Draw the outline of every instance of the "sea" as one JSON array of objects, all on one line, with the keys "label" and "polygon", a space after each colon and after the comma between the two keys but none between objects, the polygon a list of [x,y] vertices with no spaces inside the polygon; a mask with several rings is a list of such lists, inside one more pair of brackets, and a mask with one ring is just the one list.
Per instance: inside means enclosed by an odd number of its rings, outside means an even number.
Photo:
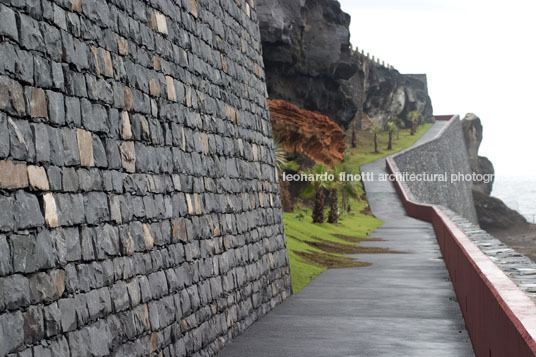
[{"label": "sea", "polygon": [[491,195],[500,199],[508,206],[522,214],[530,223],[536,223],[536,177],[496,176]]}]

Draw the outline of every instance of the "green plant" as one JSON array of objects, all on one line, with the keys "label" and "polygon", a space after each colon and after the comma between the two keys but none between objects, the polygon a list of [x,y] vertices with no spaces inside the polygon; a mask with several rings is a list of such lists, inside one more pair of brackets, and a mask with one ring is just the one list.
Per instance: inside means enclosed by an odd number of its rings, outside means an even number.
[{"label": "green plant", "polygon": [[[311,190],[311,186],[314,193],[314,205],[312,215],[313,219],[313,223],[323,223],[325,218],[324,215],[326,199],[326,190],[329,184],[329,181],[317,180],[316,179],[308,185],[304,191]],[[321,175],[329,171],[328,167],[323,164],[319,163],[310,169],[305,172],[305,174],[314,176]]]},{"label": "green plant", "polygon": [[344,165],[336,165],[331,172],[334,176],[334,180],[329,182],[328,183],[329,201],[330,205],[330,209],[328,217],[328,223],[337,223],[339,219],[338,196],[338,194],[342,181],[339,180],[340,174],[344,172]]},{"label": "green plant", "polygon": [[304,213],[302,212],[300,212],[294,216],[295,219],[299,221],[303,221],[303,220],[305,217]]},{"label": "green plant", "polygon": [[400,129],[399,125],[395,123],[394,125],[393,123],[393,131],[395,135],[396,133],[396,140],[399,140],[400,138]]},{"label": "green plant", "polygon": [[407,118],[411,123],[411,128],[410,135],[415,135],[418,125],[421,115],[421,113],[417,110],[413,110],[408,113]]},{"label": "green plant", "polygon": [[352,125],[351,143],[351,147],[354,148],[357,146],[357,135],[355,125],[356,124]]},{"label": "green plant", "polygon": [[387,123],[388,137],[388,143],[387,150],[392,150],[393,136],[395,124],[391,121]]},{"label": "green plant", "polygon": [[279,175],[281,175],[285,168],[288,163],[287,155],[283,147],[282,143],[278,140],[274,140],[274,148],[276,164],[276,168],[277,170]]},{"label": "green plant", "polygon": [[351,206],[348,199],[353,199],[361,201],[361,197],[359,193],[359,186],[358,182],[354,181],[343,181],[340,186],[341,196],[341,207],[343,211],[350,212],[351,210]]},{"label": "green plant", "polygon": [[380,132],[380,128],[378,124],[375,124],[370,127],[370,131],[373,133],[374,149],[374,153],[379,153],[378,148],[378,133]]},{"label": "green plant", "polygon": [[291,161],[288,161],[284,167],[284,171],[290,171],[297,172],[299,169],[300,165],[294,161],[290,160]]}]

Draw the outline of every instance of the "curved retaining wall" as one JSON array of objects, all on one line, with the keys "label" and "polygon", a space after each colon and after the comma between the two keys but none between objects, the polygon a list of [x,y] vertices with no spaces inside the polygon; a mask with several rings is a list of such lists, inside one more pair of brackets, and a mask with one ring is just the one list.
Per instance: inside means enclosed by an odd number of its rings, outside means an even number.
[{"label": "curved retaining wall", "polygon": [[0,356],[12,353],[23,356],[62,356],[211,355],[255,320],[286,298],[291,288],[262,63],[260,36],[253,1],[218,0],[3,0],[0,5]]},{"label": "curved retaining wall", "polygon": [[[456,294],[475,353],[479,356],[536,356],[536,306],[528,296],[524,293],[487,257],[450,218],[439,206],[418,202],[403,182],[395,181],[395,187],[409,216],[424,220],[432,223]],[[386,163],[388,172],[392,174],[402,171],[396,163],[400,156],[407,155],[413,150],[422,151],[423,147],[430,148],[440,140],[446,131],[442,131],[432,140],[423,144],[387,158]],[[458,121],[458,117],[452,117],[451,123]]]},{"label": "curved retaining wall", "polygon": [[458,116],[454,116],[442,129],[438,136],[429,141],[395,155],[391,158],[397,165],[401,172],[420,174],[425,173],[431,175],[442,175],[447,177],[447,181],[435,180],[416,180],[402,182],[409,194],[417,201],[444,205],[474,223],[478,222],[472,196],[472,182],[464,179],[454,183],[450,181],[452,176],[471,175],[472,171],[464,141],[461,123]]}]

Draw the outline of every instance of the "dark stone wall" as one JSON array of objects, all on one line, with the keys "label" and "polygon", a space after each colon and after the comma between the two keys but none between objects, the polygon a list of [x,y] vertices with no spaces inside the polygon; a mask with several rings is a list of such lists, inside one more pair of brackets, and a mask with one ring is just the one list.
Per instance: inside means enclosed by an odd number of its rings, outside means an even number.
[{"label": "dark stone wall", "polygon": [[290,294],[290,281],[262,62],[260,36],[253,1],[207,0],[2,0],[0,7],[0,356],[61,356],[210,355]]},{"label": "dark stone wall", "polygon": [[462,125],[459,118],[450,121],[438,137],[393,156],[395,162],[400,172],[419,174],[423,173],[430,174],[447,174],[448,181],[431,180],[425,181],[406,181],[401,183],[411,195],[415,202],[441,205],[445,206],[473,223],[478,224],[472,193],[472,181],[466,181],[450,182],[451,174],[471,175],[473,171],[470,166],[469,157],[465,146]]}]

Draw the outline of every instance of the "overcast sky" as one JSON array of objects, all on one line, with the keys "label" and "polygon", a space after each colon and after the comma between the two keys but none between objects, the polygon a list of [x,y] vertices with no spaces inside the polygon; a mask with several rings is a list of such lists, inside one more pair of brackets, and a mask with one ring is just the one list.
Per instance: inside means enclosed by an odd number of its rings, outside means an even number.
[{"label": "overcast sky", "polygon": [[497,176],[536,176],[536,116],[534,108],[536,101],[536,2],[517,0],[501,1],[465,0],[339,0],[343,10],[351,15],[351,41],[353,45],[391,64],[402,73],[426,73],[428,77],[428,86],[435,114],[459,114],[463,117],[469,111],[481,117],[484,127],[484,138],[479,154],[487,157],[494,163]]}]

